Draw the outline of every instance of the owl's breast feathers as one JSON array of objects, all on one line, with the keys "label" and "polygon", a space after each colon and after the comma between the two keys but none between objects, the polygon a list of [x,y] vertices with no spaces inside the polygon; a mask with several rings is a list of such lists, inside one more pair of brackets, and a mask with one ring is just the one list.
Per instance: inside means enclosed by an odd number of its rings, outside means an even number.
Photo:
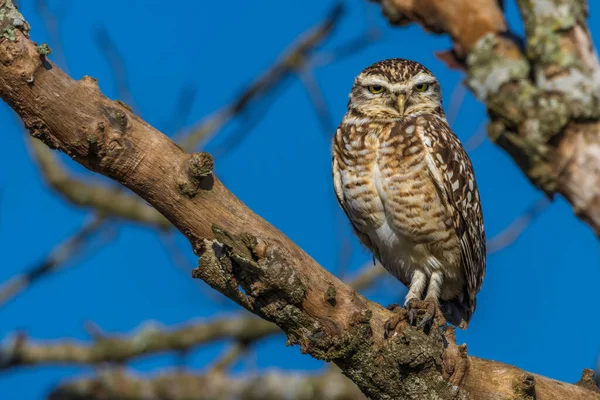
[{"label": "owl's breast feathers", "polygon": [[334,140],[333,159],[334,186],[338,200],[362,241],[392,274],[408,286],[414,269],[423,268],[430,271],[440,269],[445,273],[445,281],[440,294],[441,304],[460,308],[457,312],[467,323],[475,307],[475,295],[480,289],[485,269],[485,239],[479,197],[471,164],[459,141],[442,118],[432,114],[422,114],[388,122],[370,122],[366,119],[345,119],[339,127]]}]

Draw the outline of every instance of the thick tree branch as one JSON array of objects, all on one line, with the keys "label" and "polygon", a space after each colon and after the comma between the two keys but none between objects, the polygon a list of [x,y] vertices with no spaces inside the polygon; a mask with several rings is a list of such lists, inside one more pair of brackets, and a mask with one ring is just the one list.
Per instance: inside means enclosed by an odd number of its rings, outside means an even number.
[{"label": "thick tree branch", "polygon": [[[59,149],[89,169],[105,175],[131,189],[158,210],[187,237],[200,257],[200,266],[193,273],[258,316],[274,322],[287,334],[289,343],[300,345],[302,350],[316,358],[333,362],[368,396],[375,399],[417,399],[428,398],[451,399],[477,398],[490,399],[498,393],[505,393],[504,398],[515,397],[515,382],[523,373],[515,368],[467,357],[465,347],[459,346],[447,335],[447,349],[440,331],[434,328],[429,335],[400,323],[396,336],[384,339],[384,323],[392,314],[380,305],[369,301],[324,269],[280,232],[250,210],[226,189],[212,173],[212,158],[205,153],[189,155],[165,136],[136,116],[126,107],[103,96],[94,78],[85,77],[78,81],[72,80],[41,54],[28,35],[28,25],[9,0],[0,0],[0,27],[4,34],[0,41],[0,97],[17,112],[33,135],[52,148]],[[549,379],[535,376],[535,383],[541,388],[537,400],[548,400],[544,387],[553,385],[554,395],[574,400],[600,398],[596,393],[579,386],[555,383]],[[495,386],[499,376],[510,381],[511,385]]]},{"label": "thick tree branch", "polygon": [[586,23],[587,9],[585,0],[568,1],[554,0],[517,0],[525,24],[527,36],[525,54],[520,40],[507,30],[503,12],[497,0],[380,0],[383,12],[392,23],[402,25],[414,20],[432,32],[449,34],[454,42],[452,64],[466,68],[467,83],[473,93],[487,105],[490,121],[488,132],[489,138],[507,151],[535,185],[549,194],[559,193],[569,201],[577,215],[586,222],[600,235],[600,66]]}]

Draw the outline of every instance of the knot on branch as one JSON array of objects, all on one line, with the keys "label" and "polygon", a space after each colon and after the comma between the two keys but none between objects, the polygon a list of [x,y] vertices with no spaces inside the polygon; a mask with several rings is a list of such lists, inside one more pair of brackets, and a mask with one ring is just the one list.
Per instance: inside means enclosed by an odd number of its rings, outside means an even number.
[{"label": "knot on branch", "polygon": [[64,150],[59,141],[51,134],[50,130],[44,121],[37,119],[29,120],[31,119],[24,119],[25,127],[29,130],[31,135],[35,138],[40,140],[47,146],[52,149],[60,149]]},{"label": "knot on branch", "polygon": [[581,377],[579,381],[574,384],[580,386],[595,392],[600,393],[600,390],[596,383],[594,370],[586,368],[582,372]]},{"label": "knot on branch", "polygon": [[[203,239],[197,246],[196,251],[200,257],[199,266],[193,272],[192,276],[203,280],[241,305],[267,320],[274,322],[285,331],[288,337],[288,344],[299,344],[302,352],[327,361],[346,359],[357,353],[360,348],[370,349],[372,335],[369,324],[373,312],[366,307],[356,309],[349,315],[339,318],[316,317],[306,312],[303,305],[308,289],[297,271],[294,258],[283,248],[249,234],[233,235],[213,225],[214,240]],[[337,296],[336,289],[332,286],[323,299],[323,307],[332,307],[331,303]],[[360,303],[360,299],[349,300],[354,303]]]},{"label": "knot on branch", "polygon": [[210,190],[214,182],[212,175],[214,164],[214,160],[210,154],[206,152],[192,154],[190,158],[185,163],[183,175],[177,182],[180,193],[190,198],[192,198],[198,193],[199,189]]},{"label": "knot on branch", "polygon": [[535,378],[533,374],[529,373],[525,373],[516,379],[513,387],[515,395],[514,400],[536,400],[535,382]]},{"label": "knot on branch", "polygon": [[267,245],[265,241],[249,234],[233,235],[216,226],[212,226],[215,240],[203,240],[197,250],[200,256],[199,265],[193,272],[193,277],[202,279],[220,291],[225,292],[245,307],[269,320],[277,322],[283,316],[286,306],[296,306],[302,303],[306,293],[306,289],[293,267],[287,262],[288,255],[282,249]]}]

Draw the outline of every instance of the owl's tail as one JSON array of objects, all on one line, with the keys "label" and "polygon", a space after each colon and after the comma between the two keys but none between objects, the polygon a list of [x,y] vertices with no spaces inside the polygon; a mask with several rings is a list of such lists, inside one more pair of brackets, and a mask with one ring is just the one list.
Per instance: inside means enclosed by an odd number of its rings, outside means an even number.
[{"label": "owl's tail", "polygon": [[453,325],[457,326],[461,329],[466,329],[475,309],[475,298],[472,303],[459,298],[456,298],[451,300],[440,300],[440,308],[447,322]]}]

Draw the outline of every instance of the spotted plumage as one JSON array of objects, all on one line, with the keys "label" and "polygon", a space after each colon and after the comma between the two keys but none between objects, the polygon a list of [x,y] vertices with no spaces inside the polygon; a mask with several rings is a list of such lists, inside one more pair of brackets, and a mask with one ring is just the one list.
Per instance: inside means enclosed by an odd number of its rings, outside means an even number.
[{"label": "spotted plumage", "polygon": [[485,236],[479,195],[471,162],[459,141],[449,127],[442,108],[440,87],[433,74],[419,63],[401,59],[389,59],[377,63],[365,69],[356,79],[350,95],[348,110],[337,131],[333,143],[333,177],[336,196],[362,243],[368,247],[387,270],[409,288],[405,303],[408,309],[426,300],[436,305],[448,322],[465,329],[475,309],[476,295],[480,289],[485,271]]}]

